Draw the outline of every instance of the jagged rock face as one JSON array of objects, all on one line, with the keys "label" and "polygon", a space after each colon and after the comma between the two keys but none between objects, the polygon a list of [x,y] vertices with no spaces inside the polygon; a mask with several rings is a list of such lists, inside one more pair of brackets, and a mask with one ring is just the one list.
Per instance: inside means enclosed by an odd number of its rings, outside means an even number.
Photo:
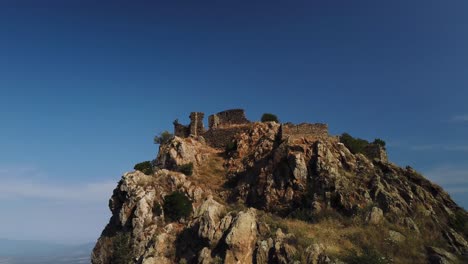
[{"label": "jagged rock face", "polygon": [[461,210],[441,188],[425,179],[411,168],[403,169],[393,164],[379,160],[370,160],[362,154],[353,154],[335,138],[331,137],[327,140],[311,140],[307,138],[293,140],[277,141],[278,124],[257,124],[249,133],[244,133],[236,137],[238,149],[227,163],[229,167],[231,180],[234,184],[233,199],[243,199],[248,205],[269,211],[287,214],[298,208],[317,209],[331,207],[347,215],[352,215],[367,207],[374,207],[368,221],[378,224],[384,216],[393,216],[397,219],[403,221],[401,217],[411,217],[416,210],[425,210],[441,233],[444,229],[447,235],[454,238],[454,246],[466,249],[465,241],[455,242],[462,236],[450,234],[447,230],[448,219],[457,211]]},{"label": "jagged rock face", "polygon": [[238,216],[234,220],[231,228],[225,239],[226,244],[229,248],[226,253],[225,262],[226,264],[243,263],[248,264],[252,263],[255,243],[257,238],[257,229],[256,214],[254,209],[250,209],[245,212],[240,212]]},{"label": "jagged rock face", "polygon": [[193,138],[186,138],[174,137],[169,143],[161,145],[160,150],[158,156],[156,160],[156,165],[161,168],[169,169],[173,169],[177,166],[192,163],[195,165],[199,165],[205,160],[207,156],[205,151],[207,147],[201,143]]},{"label": "jagged rock face", "polygon": [[[456,213],[467,214],[464,210],[458,207],[442,189],[425,179],[411,168],[403,169],[382,159],[371,159],[361,154],[353,154],[335,137],[308,137],[282,138],[280,124],[270,123],[254,123],[248,132],[241,132],[235,136],[236,150],[223,154],[226,171],[224,190],[212,188],[201,179],[201,171],[208,164],[209,156],[220,151],[211,148],[202,141],[191,138],[175,138],[161,146],[155,163],[158,167],[154,175],[149,176],[137,171],[125,174],[115,190],[109,202],[112,217],[98,241],[92,253],[92,263],[97,264],[121,263],[115,260],[117,249],[121,250],[122,244],[128,246],[131,257],[130,263],[148,264],[173,263],[298,263],[298,255],[302,254],[301,263],[343,263],[326,255],[326,247],[319,243],[311,243],[300,249],[291,241],[297,241],[294,235],[273,227],[258,218],[263,214],[275,214],[285,217],[298,211],[318,212],[331,209],[349,217],[353,217],[368,208],[364,217],[366,224],[377,228],[386,222],[391,222],[419,234],[421,228],[414,221],[418,212],[446,240],[451,252],[435,247],[428,247],[426,257],[433,263],[451,263],[459,256],[467,252],[468,246],[464,236],[453,229],[449,220]],[[166,217],[163,209],[165,196],[176,191],[181,192],[192,201],[193,213],[187,218],[173,221]],[[174,171],[177,166],[193,162],[195,175],[190,176]],[[395,243],[402,243],[408,238],[392,229],[387,235]]]}]

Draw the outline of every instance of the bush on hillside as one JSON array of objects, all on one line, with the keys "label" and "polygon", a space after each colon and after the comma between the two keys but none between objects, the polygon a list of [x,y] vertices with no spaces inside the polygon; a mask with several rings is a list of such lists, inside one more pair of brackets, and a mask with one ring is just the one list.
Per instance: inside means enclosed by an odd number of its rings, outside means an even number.
[{"label": "bush on hillside", "polygon": [[366,140],[352,137],[351,135],[347,133],[343,133],[340,137],[340,142],[342,143],[354,154],[360,153],[365,154],[365,148],[371,145],[378,145],[385,149],[386,142],[379,138],[377,138],[371,143],[370,143]]},{"label": "bush on hillside", "polygon": [[279,120],[277,116],[273,114],[269,113],[264,113],[261,118],[261,122],[274,122],[279,123]]},{"label": "bush on hillside", "polygon": [[369,145],[368,141],[363,139],[357,138],[352,137],[351,135],[347,133],[343,133],[340,138],[340,142],[344,144],[353,154],[362,153],[364,153],[364,149]]},{"label": "bush on hillside", "polygon": [[189,199],[183,192],[176,191],[164,197],[164,202],[163,209],[165,217],[172,221],[178,221],[179,219],[189,217],[192,212],[192,203]]},{"label": "bush on hillside", "polygon": [[130,239],[130,233],[126,232],[120,232],[116,234],[116,235],[113,239],[113,253],[111,263],[118,264],[126,264],[133,263],[132,256],[133,252],[132,251],[132,247]]},{"label": "bush on hillside", "polygon": [[191,162],[189,163],[180,165],[179,167],[178,165],[177,171],[178,171],[188,176],[191,176],[193,173],[193,163]]},{"label": "bush on hillside", "polygon": [[163,144],[169,142],[174,136],[173,134],[167,131],[165,131],[161,133],[160,134],[155,136],[154,139],[154,143],[157,144]]},{"label": "bush on hillside", "polygon": [[386,143],[385,141],[379,138],[377,138],[371,143],[377,145],[378,145],[385,149]]},{"label": "bush on hillside", "polygon": [[150,161],[145,161],[140,163],[139,163],[134,166],[134,169],[142,172],[147,175],[152,175],[154,173],[153,168],[153,167]]}]

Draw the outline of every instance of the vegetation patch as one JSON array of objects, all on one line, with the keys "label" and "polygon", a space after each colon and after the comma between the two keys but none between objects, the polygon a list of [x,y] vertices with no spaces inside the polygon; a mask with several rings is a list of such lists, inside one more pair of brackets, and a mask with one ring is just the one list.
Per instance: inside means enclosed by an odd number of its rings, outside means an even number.
[{"label": "vegetation patch", "polygon": [[361,254],[358,254],[358,252],[354,250],[350,252],[350,254],[346,257],[345,258],[346,263],[353,264],[388,264],[393,263],[393,262],[376,250],[374,248],[366,247]]},{"label": "vegetation patch", "polygon": [[173,221],[177,221],[183,218],[189,217],[192,212],[192,203],[189,199],[183,192],[176,191],[164,197],[164,201],[163,210],[165,215],[169,220]]},{"label": "vegetation patch", "polygon": [[[427,257],[421,252],[425,252],[425,246],[434,246],[443,247],[439,243],[432,241],[431,238],[419,235],[415,232],[387,222],[383,222],[380,226],[367,225],[360,217],[350,218],[342,216],[340,217],[333,212],[326,212],[326,208],[323,213],[306,215],[313,221],[309,222],[291,218],[285,218],[272,214],[261,211],[259,211],[259,221],[267,224],[270,227],[269,234],[261,234],[267,237],[274,237],[278,227],[285,233],[294,235],[285,241],[296,248],[302,254],[299,259],[304,260],[304,254],[306,248],[315,243],[323,244],[326,253],[332,259],[339,259],[349,263],[400,263],[404,264],[409,263],[425,263]],[[406,240],[396,243],[389,242],[389,230],[394,230],[399,232],[406,237]]]},{"label": "vegetation patch", "polygon": [[317,223],[327,219],[335,219],[343,222],[345,217],[340,214],[340,213],[333,209],[324,209],[318,212],[314,212],[310,209],[302,208],[300,208],[295,210],[288,216],[291,218],[300,220],[306,222],[313,223]]},{"label": "vegetation patch", "polygon": [[264,113],[261,118],[261,122],[274,122],[279,123],[279,120],[277,116],[271,113]]},{"label": "vegetation patch", "polygon": [[177,171],[178,171],[188,176],[191,176],[193,173],[193,167],[194,167],[192,162],[189,163],[185,164],[183,164],[178,166]]},{"label": "vegetation patch", "polygon": [[363,154],[367,153],[365,151],[367,147],[374,145],[376,145],[380,146],[385,149],[386,142],[381,139],[377,138],[371,143],[365,139],[357,138],[352,137],[351,135],[347,133],[343,133],[340,137],[340,142],[344,144],[353,154],[355,154],[359,153]]},{"label": "vegetation patch", "polygon": [[132,257],[133,253],[130,234],[129,232],[120,232],[116,234],[116,235],[113,239],[113,252],[112,259],[111,263],[120,264],[126,264],[133,263]]},{"label": "vegetation patch", "polygon": [[200,164],[196,177],[192,177],[191,180],[196,183],[203,188],[208,188],[212,190],[217,190],[221,189],[226,180],[226,170],[224,166],[224,160],[222,156],[214,153],[213,152],[206,160]]},{"label": "vegetation patch", "polygon": [[147,175],[153,175],[154,171],[153,172],[153,167],[150,161],[145,161],[140,163],[139,163],[134,166],[134,169],[142,172]]},{"label": "vegetation patch", "polygon": [[154,143],[157,144],[164,144],[168,142],[173,139],[174,135],[171,133],[167,131],[165,131],[161,133],[160,134],[155,136],[154,139]]}]

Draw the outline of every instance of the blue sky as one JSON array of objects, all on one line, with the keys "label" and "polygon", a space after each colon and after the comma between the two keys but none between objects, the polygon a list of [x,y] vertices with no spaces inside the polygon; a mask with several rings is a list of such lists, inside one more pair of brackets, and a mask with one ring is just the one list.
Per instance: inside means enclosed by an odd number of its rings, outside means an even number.
[{"label": "blue sky", "polygon": [[468,207],[468,36],[468,1],[138,1],[41,1],[18,1],[0,2],[0,181],[0,210],[2,214],[0,238],[37,239],[73,243],[92,241],[98,237],[110,215],[106,204],[120,176],[137,162],[154,158],[158,150],[151,140],[156,133],[171,129],[175,118],[187,123],[189,111],[202,111],[208,114],[231,108],[245,108],[250,120],[258,120],[263,112],[275,112],[283,122],[327,122],[333,135],[345,132],[367,139],[379,137],[387,141],[390,160],[402,166],[410,165],[444,187],[461,206]]}]

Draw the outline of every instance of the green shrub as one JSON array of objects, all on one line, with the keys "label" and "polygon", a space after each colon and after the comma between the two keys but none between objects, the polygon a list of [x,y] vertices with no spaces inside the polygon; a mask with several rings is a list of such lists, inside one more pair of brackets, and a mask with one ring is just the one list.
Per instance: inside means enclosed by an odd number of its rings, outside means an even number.
[{"label": "green shrub", "polygon": [[229,152],[237,150],[237,143],[236,141],[232,141],[230,142],[226,145],[225,150],[227,152]]},{"label": "green shrub", "polygon": [[264,113],[261,118],[261,122],[274,122],[279,123],[279,120],[277,116],[273,114],[269,113]]},{"label": "green shrub", "polygon": [[169,142],[174,136],[174,135],[167,131],[165,131],[154,137],[154,143],[157,144],[163,144]]},{"label": "green shrub", "polygon": [[371,143],[377,145],[378,145],[385,149],[386,143],[385,141],[379,138],[377,138]]},{"label": "green shrub", "polygon": [[361,153],[366,155],[365,151],[366,147],[373,145],[378,145],[385,149],[385,145],[386,145],[385,141],[379,138],[377,138],[371,143],[370,143],[366,140],[358,138],[353,137],[347,133],[343,133],[340,137],[340,142],[344,144],[353,154]]},{"label": "green shrub", "polygon": [[188,176],[191,176],[193,173],[193,163],[191,162],[189,163],[180,165],[179,167],[178,165],[177,171],[178,171]]},{"label": "green shrub", "polygon": [[113,253],[111,263],[116,264],[128,264],[133,263],[132,256],[133,255],[131,243],[130,238],[130,233],[126,232],[120,232],[116,234],[116,235],[113,239]]},{"label": "green shrub", "polygon": [[344,144],[353,154],[362,153],[364,153],[365,148],[369,145],[369,142],[363,139],[353,137],[347,133],[343,133],[340,138],[340,142]]},{"label": "green shrub", "polygon": [[366,247],[363,249],[363,253],[359,255],[356,251],[351,251],[349,255],[345,258],[346,263],[351,264],[388,264],[392,263],[391,261],[376,250],[372,248]]},{"label": "green shrub", "polygon": [[167,218],[172,221],[176,221],[182,218],[189,217],[192,212],[192,202],[186,197],[184,193],[176,191],[164,197],[164,203],[163,207],[164,213]]},{"label": "green shrub", "polygon": [[134,169],[142,172],[147,175],[152,175],[154,173],[152,165],[150,161],[146,161],[139,163],[134,166]]}]

